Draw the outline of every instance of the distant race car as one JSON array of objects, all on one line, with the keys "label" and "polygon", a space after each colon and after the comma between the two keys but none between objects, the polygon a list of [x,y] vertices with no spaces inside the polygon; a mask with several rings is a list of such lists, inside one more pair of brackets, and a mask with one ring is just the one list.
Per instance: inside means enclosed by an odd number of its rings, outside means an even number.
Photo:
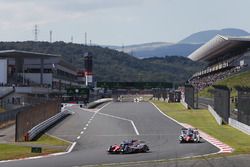
[{"label": "distant race car", "polygon": [[116,144],[109,147],[108,152],[108,153],[115,154],[124,154],[137,153],[141,153],[148,152],[149,151],[149,147],[146,145],[144,141],[138,140],[126,140],[128,141],[123,141],[120,145]]},{"label": "distant race car", "polygon": [[200,142],[201,137],[197,129],[191,128],[182,128],[181,131],[181,135],[180,133],[179,139],[180,143],[191,142],[198,142],[196,143]]}]

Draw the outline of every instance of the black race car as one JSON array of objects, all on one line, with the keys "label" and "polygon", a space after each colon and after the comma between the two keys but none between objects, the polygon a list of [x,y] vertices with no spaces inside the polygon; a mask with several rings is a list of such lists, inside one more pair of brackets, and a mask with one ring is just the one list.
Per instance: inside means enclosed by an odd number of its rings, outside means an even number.
[{"label": "black race car", "polygon": [[144,141],[136,140],[125,140],[127,141],[123,141],[120,145],[116,144],[109,147],[108,152],[108,153],[115,154],[122,154],[139,153],[147,152],[149,151],[149,147],[146,145]]}]

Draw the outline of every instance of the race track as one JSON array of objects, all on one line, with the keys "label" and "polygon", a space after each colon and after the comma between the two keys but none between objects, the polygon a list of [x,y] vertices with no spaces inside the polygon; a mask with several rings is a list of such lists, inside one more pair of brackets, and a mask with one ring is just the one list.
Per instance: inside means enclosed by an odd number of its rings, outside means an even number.
[{"label": "race track", "polygon": [[[75,106],[71,108],[74,114],[64,120],[48,132],[50,134],[72,142],[77,142],[72,152],[64,155],[48,157],[39,159],[28,160],[0,163],[0,167],[29,167],[33,166],[38,167],[69,167],[86,165],[105,164],[109,163],[128,162],[143,161],[178,158],[199,155],[214,153],[220,151],[215,147],[206,141],[196,144],[179,144],[178,137],[181,126],[163,115],[150,103],[143,102],[139,103],[125,102],[127,103],[110,103],[97,112],[90,110],[87,111]],[[118,145],[122,140],[134,138],[146,141],[149,145],[150,151],[149,153],[142,153],[126,155],[110,155],[105,152],[110,145],[117,143]]]}]

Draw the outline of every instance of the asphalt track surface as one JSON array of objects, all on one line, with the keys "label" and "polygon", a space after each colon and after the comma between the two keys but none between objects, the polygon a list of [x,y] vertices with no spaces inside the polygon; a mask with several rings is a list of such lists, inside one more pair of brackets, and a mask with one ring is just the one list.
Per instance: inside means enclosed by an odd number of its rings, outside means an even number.
[{"label": "asphalt track surface", "polygon": [[[48,133],[66,140],[73,142],[77,142],[72,152],[64,155],[48,157],[39,159],[26,160],[2,163],[0,163],[0,167],[72,167],[86,165],[90,165],[114,163],[127,162],[146,161],[164,159],[168,159],[186,157],[214,153],[220,151],[215,147],[206,141],[196,144],[180,144],[178,141],[179,132],[182,127],[173,121],[164,116],[150,103],[143,102],[139,103],[125,102],[127,103],[111,103],[107,105],[97,113],[92,111],[85,111],[77,107],[72,107],[73,115],[67,118],[49,131]],[[146,141],[150,149],[150,153],[141,153],[125,155],[120,154],[116,155],[109,155],[106,151],[109,146],[116,143],[118,144],[124,139],[140,139]]]}]

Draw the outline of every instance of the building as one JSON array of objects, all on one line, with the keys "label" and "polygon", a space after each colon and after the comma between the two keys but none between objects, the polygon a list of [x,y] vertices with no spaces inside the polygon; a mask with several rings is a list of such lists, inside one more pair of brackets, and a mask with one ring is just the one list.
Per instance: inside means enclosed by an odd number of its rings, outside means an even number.
[{"label": "building", "polygon": [[32,87],[36,86],[50,88],[54,90],[63,90],[69,87],[80,87],[84,86],[85,81],[84,76],[79,75],[79,72],[77,68],[71,64],[63,60],[60,55],[48,54],[33,52],[22,51],[16,50],[5,50],[0,52],[0,65],[1,69],[0,74],[0,83],[3,85],[10,85]]}]

